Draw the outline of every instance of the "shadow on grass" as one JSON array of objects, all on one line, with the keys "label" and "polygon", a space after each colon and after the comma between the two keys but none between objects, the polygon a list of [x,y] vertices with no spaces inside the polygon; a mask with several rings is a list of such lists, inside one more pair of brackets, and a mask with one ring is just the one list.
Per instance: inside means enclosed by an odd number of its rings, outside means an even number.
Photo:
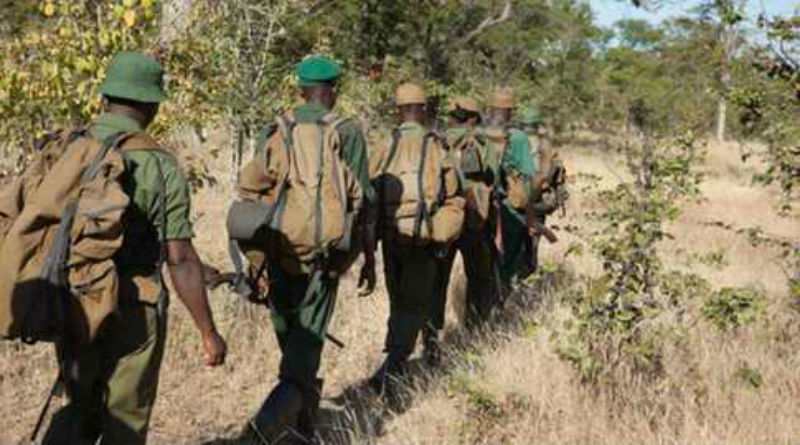
[{"label": "shadow on grass", "polygon": [[[525,323],[547,299],[572,281],[571,275],[560,267],[551,272],[541,272],[525,282],[516,286],[505,300],[503,309],[487,323],[478,328],[470,330],[460,328],[446,332],[442,344],[443,359],[441,364],[434,368],[428,367],[421,358],[411,360],[399,394],[396,400],[384,401],[370,388],[367,379],[346,387],[340,395],[322,400],[316,422],[318,438],[314,444],[339,445],[371,444],[386,433],[386,426],[394,416],[398,416],[410,409],[414,402],[415,395],[424,394],[441,383],[459,369],[475,365],[475,356],[488,346],[495,346],[507,339],[515,336],[525,327]],[[202,445],[243,445],[258,444],[249,438],[238,437],[229,439],[222,438],[203,443]],[[274,445],[289,445],[288,440]]]},{"label": "shadow on grass", "polygon": [[557,268],[552,271],[538,273],[526,281],[518,284],[507,297],[502,310],[483,326],[472,330],[461,328],[448,331],[442,341],[443,362],[435,368],[428,367],[422,359],[411,360],[399,400],[390,403],[382,401],[373,391],[366,380],[350,386],[339,395],[326,401],[321,408],[318,418],[318,430],[323,444],[331,445],[371,444],[386,433],[385,427],[390,420],[411,408],[415,395],[425,394],[460,369],[474,365],[476,355],[483,348],[500,343],[524,329],[529,318],[547,301],[546,296],[551,296],[571,283],[573,278],[565,269]]}]

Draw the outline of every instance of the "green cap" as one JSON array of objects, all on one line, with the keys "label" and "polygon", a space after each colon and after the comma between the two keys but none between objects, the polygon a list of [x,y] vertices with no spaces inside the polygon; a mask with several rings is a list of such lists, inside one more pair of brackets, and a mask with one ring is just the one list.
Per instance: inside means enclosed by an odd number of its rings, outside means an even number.
[{"label": "green cap", "polygon": [[106,73],[106,78],[101,87],[100,91],[102,95],[148,103],[157,103],[166,99],[163,87],[163,71],[157,61],[152,57],[142,53],[128,52],[122,52],[115,55],[108,67]]},{"label": "green cap", "polygon": [[538,107],[528,107],[521,111],[519,115],[519,122],[524,125],[534,125],[542,123],[544,119],[540,110]]},{"label": "green cap", "polygon": [[342,68],[340,64],[332,59],[322,55],[313,55],[305,59],[296,66],[296,72],[299,79],[300,86],[305,87],[312,87],[331,83],[339,78],[342,72]]}]

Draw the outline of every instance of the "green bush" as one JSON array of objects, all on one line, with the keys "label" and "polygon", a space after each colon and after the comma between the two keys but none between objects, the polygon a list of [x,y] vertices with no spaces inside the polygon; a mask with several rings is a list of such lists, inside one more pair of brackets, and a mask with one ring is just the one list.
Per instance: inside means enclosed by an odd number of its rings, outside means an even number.
[{"label": "green bush", "polygon": [[701,310],[704,317],[720,329],[726,331],[751,323],[757,319],[764,311],[766,299],[761,291],[750,288],[725,288],[713,292],[703,305]]}]

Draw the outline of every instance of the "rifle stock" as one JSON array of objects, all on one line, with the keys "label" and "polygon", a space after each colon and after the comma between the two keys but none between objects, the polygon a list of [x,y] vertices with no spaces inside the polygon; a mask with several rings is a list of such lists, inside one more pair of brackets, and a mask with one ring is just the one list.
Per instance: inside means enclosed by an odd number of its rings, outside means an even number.
[{"label": "rifle stock", "polygon": [[558,242],[558,238],[552,230],[545,225],[541,223],[537,222],[529,222],[529,228],[538,234],[545,237],[549,243],[553,244]]},{"label": "rifle stock", "polygon": [[[232,288],[236,288],[239,284],[239,275],[234,272],[222,272],[210,265],[203,264],[205,280],[205,284],[211,291],[223,284],[227,284]],[[340,340],[326,331],[325,335],[326,339],[341,349],[345,348],[346,345]],[[262,304],[269,304],[266,298],[260,299],[246,296],[237,292],[237,294],[253,303]],[[48,398],[48,406],[50,400]]]}]

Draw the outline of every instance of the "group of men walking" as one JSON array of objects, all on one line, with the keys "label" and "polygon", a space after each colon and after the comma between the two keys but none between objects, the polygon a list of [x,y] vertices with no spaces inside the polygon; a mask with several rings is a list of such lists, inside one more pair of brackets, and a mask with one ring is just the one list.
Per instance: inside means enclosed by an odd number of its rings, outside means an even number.
[{"label": "group of men walking", "polygon": [[[341,277],[361,254],[364,258],[359,276],[360,294],[370,294],[375,286],[375,251],[380,241],[390,307],[383,365],[369,378],[369,384],[380,396],[393,397],[420,336],[426,363],[438,366],[448,284],[456,253],[461,252],[466,276],[466,327],[482,327],[499,311],[515,280],[533,272],[544,216],[554,208],[547,198],[550,157],[539,155],[538,112],[529,108],[516,123],[514,94],[503,89],[489,94],[484,115],[473,97],[454,97],[447,108],[447,131],[435,132],[426,120],[428,99],[421,85],[402,83],[396,90],[397,124],[386,143],[371,150],[357,121],[336,116],[337,82],[343,71],[337,62],[322,56],[310,56],[296,66],[304,102],[266,127],[252,160],[240,171],[239,200],[232,206],[228,222],[231,239],[249,261],[248,278],[254,300],[268,303],[282,356],[277,383],[248,425],[253,443],[315,443],[314,421],[322,390],[320,360]],[[159,63],[143,53],[121,53],[110,64],[102,90],[106,110],[89,127],[85,137],[104,142],[121,133],[137,135],[118,143],[126,158],[126,172],[119,181],[130,200],[125,214],[123,243],[113,258],[119,275],[119,307],[98,330],[97,336],[70,353],[70,364],[80,364],[81,372],[67,388],[71,403],[56,414],[44,443],[144,444],[155,396],[166,331],[165,302],[160,267],[165,261],[177,293],[188,308],[201,335],[208,366],[223,364],[227,348],[216,330],[207,299],[201,263],[192,245],[189,186],[174,156],[143,134],[164,98]]]}]

